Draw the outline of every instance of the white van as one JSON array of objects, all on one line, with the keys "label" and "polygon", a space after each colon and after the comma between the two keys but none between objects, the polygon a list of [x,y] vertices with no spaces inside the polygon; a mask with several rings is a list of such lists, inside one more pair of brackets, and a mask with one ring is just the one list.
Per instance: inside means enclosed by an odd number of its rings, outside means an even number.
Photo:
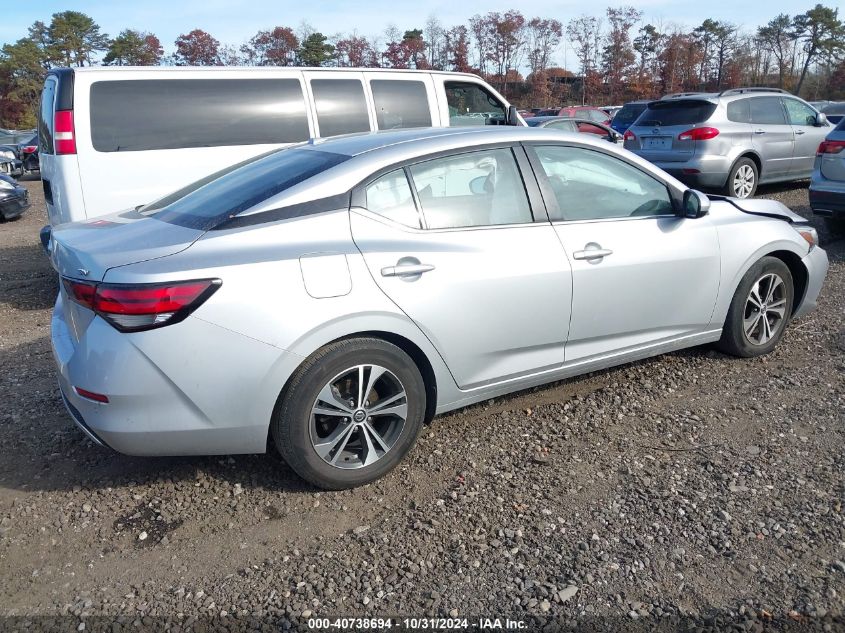
[{"label": "white van", "polygon": [[374,69],[268,68],[214,67],[209,68],[96,67],[52,69],[47,76],[42,93],[38,128],[42,180],[51,226],[91,218],[145,204],[222,168],[277,147],[332,135],[412,127],[525,124],[502,96],[477,76],[460,73]]}]

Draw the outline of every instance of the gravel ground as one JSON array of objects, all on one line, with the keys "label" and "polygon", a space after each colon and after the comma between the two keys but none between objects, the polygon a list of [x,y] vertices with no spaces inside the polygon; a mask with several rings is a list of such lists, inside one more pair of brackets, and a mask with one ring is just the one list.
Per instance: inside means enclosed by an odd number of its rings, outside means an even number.
[{"label": "gravel ground", "polygon": [[[49,319],[57,282],[38,244],[38,230],[45,222],[40,182],[28,181],[35,206],[20,220],[0,225],[0,614],[5,629],[61,628],[67,630],[215,627],[250,628],[261,622],[301,630],[310,616],[471,616],[512,618],[531,630],[594,626],[606,630],[652,627],[753,630],[811,627],[842,631],[845,600],[845,454],[845,241],[833,241],[815,218],[832,263],[818,311],[792,324],[779,348],[766,358],[740,361],[700,347],[494,400],[434,420],[404,464],[385,479],[358,490],[323,493],[304,485],[276,455],[193,458],[132,458],[94,446],[73,426],[59,399],[49,343]],[[761,190],[809,218],[806,185]]]}]

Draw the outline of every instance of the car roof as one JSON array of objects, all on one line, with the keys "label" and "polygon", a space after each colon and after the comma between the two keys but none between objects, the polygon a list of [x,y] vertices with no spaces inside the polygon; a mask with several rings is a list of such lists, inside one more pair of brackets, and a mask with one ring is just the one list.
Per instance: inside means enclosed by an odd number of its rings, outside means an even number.
[{"label": "car roof", "polygon": [[[295,72],[358,73],[364,72],[371,73],[432,74],[464,77],[479,80],[479,76],[474,74],[448,71],[382,68],[349,68],[327,67],[292,67],[250,66],[91,66],[87,67],[74,67],[70,69],[75,73],[116,74],[114,75],[130,74],[139,72],[148,73],[152,72],[170,74],[182,74],[186,71],[191,71],[213,73],[268,73],[266,71]],[[49,72],[60,71],[61,67],[52,68]]]}]

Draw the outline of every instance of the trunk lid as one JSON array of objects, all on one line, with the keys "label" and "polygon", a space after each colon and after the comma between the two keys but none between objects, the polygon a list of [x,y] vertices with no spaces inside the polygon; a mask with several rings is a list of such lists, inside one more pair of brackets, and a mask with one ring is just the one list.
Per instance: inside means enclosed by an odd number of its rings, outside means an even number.
[{"label": "trunk lid", "polygon": [[204,231],[161,221],[134,211],[129,211],[93,220],[62,225],[53,229],[49,249],[53,267],[64,277],[95,282],[102,281],[107,271],[111,268],[159,258],[177,253],[187,248],[203,235]]},{"label": "trunk lid", "polygon": [[686,162],[695,154],[696,141],[678,139],[681,134],[706,122],[716,110],[716,104],[706,100],[694,99],[652,101],[629,129],[636,137],[625,142],[625,148],[630,150],[652,162]]}]

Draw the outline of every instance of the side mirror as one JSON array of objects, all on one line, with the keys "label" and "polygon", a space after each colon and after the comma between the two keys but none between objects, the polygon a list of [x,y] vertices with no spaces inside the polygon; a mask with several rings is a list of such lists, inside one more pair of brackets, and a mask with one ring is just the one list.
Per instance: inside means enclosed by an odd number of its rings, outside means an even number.
[{"label": "side mirror", "polygon": [[694,219],[702,217],[708,214],[711,202],[709,198],[701,192],[693,189],[687,189],[684,193],[682,207],[683,212],[682,216],[687,218]]},{"label": "side mirror", "polygon": [[827,117],[825,113],[820,112],[816,117],[816,127],[823,127],[828,125],[828,121]]},{"label": "side mirror", "polygon": [[512,126],[519,126],[521,125],[518,112],[515,106],[512,105],[508,107],[506,118],[506,124]]},{"label": "side mirror", "polygon": [[609,142],[616,144],[620,143],[622,141],[623,137],[621,134],[614,130],[611,130],[605,139]]}]

